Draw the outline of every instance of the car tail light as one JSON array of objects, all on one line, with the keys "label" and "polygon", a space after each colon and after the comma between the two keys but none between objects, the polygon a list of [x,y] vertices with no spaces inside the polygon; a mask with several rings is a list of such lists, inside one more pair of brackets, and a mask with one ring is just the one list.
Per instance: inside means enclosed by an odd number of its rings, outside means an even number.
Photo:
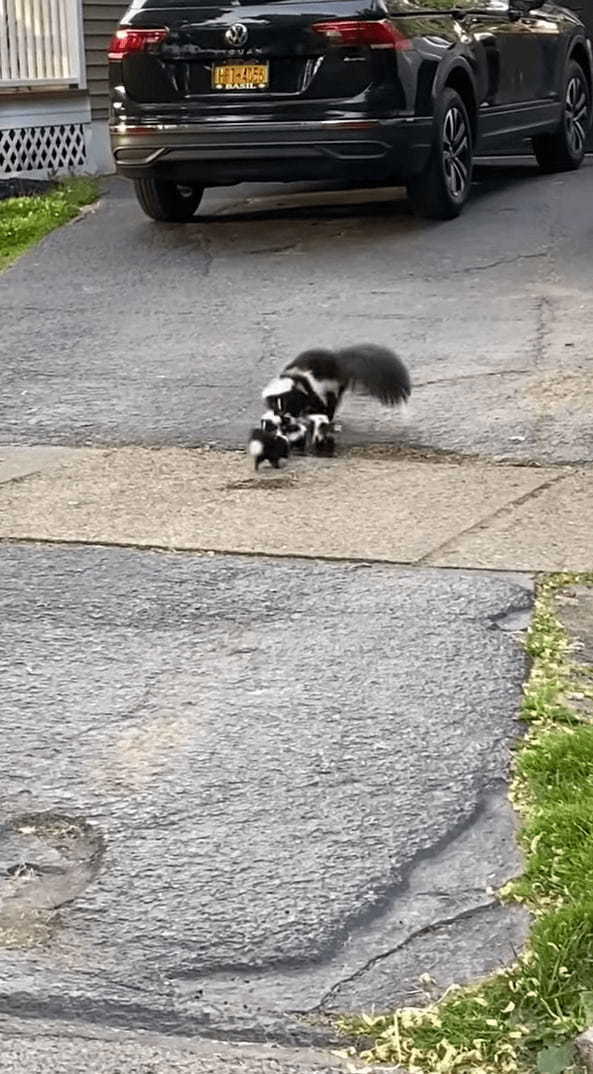
[{"label": "car tail light", "polygon": [[108,55],[109,60],[120,60],[132,53],[142,52],[151,45],[157,44],[166,38],[169,32],[166,28],[160,29],[119,29],[113,37],[109,46]]},{"label": "car tail light", "polygon": [[385,49],[406,50],[412,47],[411,41],[390,23],[387,19],[374,21],[338,20],[313,24],[312,29],[326,38],[329,43],[341,46],[365,46],[375,49]]}]

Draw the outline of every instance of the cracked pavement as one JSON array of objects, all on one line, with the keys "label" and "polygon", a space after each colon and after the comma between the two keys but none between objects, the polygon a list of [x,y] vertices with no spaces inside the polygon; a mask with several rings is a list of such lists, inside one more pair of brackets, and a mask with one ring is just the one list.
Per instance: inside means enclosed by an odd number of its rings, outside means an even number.
[{"label": "cracked pavement", "polygon": [[[97,828],[107,845],[97,876],[67,914],[56,917],[43,875],[28,882],[47,896],[25,904],[11,877],[4,881],[5,900],[23,904],[17,945],[0,915],[2,1013],[21,1013],[23,989],[29,1014],[57,1017],[67,994],[70,1017],[134,1024],[245,1039],[277,1038],[296,1044],[332,1039],[324,1025],[301,1024],[288,1012],[315,1013],[393,1003],[418,993],[418,955],[410,947],[434,934],[429,967],[440,987],[504,963],[523,939],[525,919],[497,903],[492,893],[518,865],[504,779],[524,666],[514,635],[501,631],[496,617],[530,607],[531,587],[527,579],[322,564],[158,554],[126,549],[5,546],[1,555],[3,721],[2,796],[14,819],[0,837],[0,856],[5,870],[21,860],[48,867],[57,855],[45,829],[76,812]],[[43,922],[50,934],[47,949],[23,950]],[[67,878],[82,856],[79,849],[60,863]]]},{"label": "cracked pavement", "polygon": [[[589,313],[591,163],[576,175],[540,178],[527,167],[482,169],[468,213],[452,224],[428,224],[411,218],[398,192],[248,187],[208,193],[202,215],[191,225],[155,227],[139,215],[125,185],[115,179],[97,209],[47,239],[1,277],[3,390],[0,399],[0,728],[0,1071],[169,1073],[311,1074],[339,1070],[333,1014],[428,1001],[420,974],[432,975],[432,996],[511,961],[527,934],[525,914],[500,904],[495,891],[521,867],[506,789],[509,762],[521,731],[517,716],[525,671],[520,639],[529,619],[535,571],[591,567],[593,419]],[[256,480],[237,451],[258,411],[261,384],[303,346],[366,337],[395,346],[410,365],[416,392],[406,422],[358,397],[343,407],[345,453],[331,461],[304,460]]]}]

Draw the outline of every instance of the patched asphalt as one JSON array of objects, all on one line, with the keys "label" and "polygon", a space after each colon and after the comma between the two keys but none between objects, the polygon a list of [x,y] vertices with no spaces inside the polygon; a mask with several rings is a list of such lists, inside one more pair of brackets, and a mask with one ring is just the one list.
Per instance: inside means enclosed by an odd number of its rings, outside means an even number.
[{"label": "patched asphalt", "polygon": [[[71,831],[74,821],[95,826],[106,845],[97,871],[69,908],[23,905],[22,930],[45,923],[51,934],[48,946],[28,950],[23,933],[15,946],[5,934],[0,1011],[21,1016],[69,1017],[118,1025],[305,1043],[333,1036],[318,1016],[325,1012],[401,1002],[421,995],[420,974],[430,972],[440,987],[505,963],[522,940],[526,923],[520,911],[499,905],[494,892],[519,866],[505,784],[510,752],[519,733],[517,713],[526,663],[515,634],[499,627],[531,606],[531,584],[525,578],[154,553],[117,549],[4,546],[0,553],[2,716],[2,815],[11,822],[0,836],[0,854],[5,870],[15,863],[15,830],[26,843],[19,857],[46,869],[54,862],[45,830]],[[3,913],[14,889],[15,878],[4,874]],[[28,884],[42,891],[48,882],[43,873]],[[295,1016],[313,1014],[310,1026]]]}]

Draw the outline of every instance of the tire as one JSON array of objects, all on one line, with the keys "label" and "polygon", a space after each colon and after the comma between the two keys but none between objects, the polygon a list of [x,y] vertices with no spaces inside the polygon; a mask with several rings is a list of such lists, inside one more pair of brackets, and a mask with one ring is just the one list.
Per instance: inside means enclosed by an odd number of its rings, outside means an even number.
[{"label": "tire", "polygon": [[416,213],[427,218],[444,220],[456,218],[461,212],[470,193],[473,164],[473,151],[471,125],[465,104],[457,92],[451,88],[446,88],[438,99],[435,105],[433,142],[429,158],[422,172],[409,178],[407,186],[408,194]]},{"label": "tire", "polygon": [[591,122],[591,95],[587,79],[580,65],[575,61],[571,61],[567,69],[564,88],[564,103],[562,119],[558,129],[552,134],[540,135],[533,138],[533,146],[535,155],[541,170],[547,173],[575,170],[579,168],[584,158],[587,138]]},{"label": "tire", "polygon": [[134,180],[135,193],[138,201],[145,214],[153,220],[171,222],[181,222],[190,220],[194,215],[202,199],[204,191],[203,186],[193,185],[187,186],[170,181],[149,178]]}]

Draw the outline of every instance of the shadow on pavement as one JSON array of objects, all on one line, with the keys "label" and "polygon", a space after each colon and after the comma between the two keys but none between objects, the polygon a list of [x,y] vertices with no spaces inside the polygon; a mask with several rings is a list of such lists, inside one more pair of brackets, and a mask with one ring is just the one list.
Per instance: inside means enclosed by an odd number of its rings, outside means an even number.
[{"label": "shadow on pavement", "polygon": [[[328,221],[347,218],[393,218],[406,221],[410,227],[421,230],[429,226],[437,226],[438,222],[425,221],[414,216],[403,187],[351,186],[344,184],[328,186],[309,186],[296,190],[288,185],[286,194],[279,194],[276,186],[268,195],[264,189],[256,195],[234,200],[217,211],[198,214],[192,223],[198,225],[259,220],[286,220]],[[540,177],[538,166],[531,162],[519,164],[476,164],[473,188],[467,211],[478,201]]]}]

